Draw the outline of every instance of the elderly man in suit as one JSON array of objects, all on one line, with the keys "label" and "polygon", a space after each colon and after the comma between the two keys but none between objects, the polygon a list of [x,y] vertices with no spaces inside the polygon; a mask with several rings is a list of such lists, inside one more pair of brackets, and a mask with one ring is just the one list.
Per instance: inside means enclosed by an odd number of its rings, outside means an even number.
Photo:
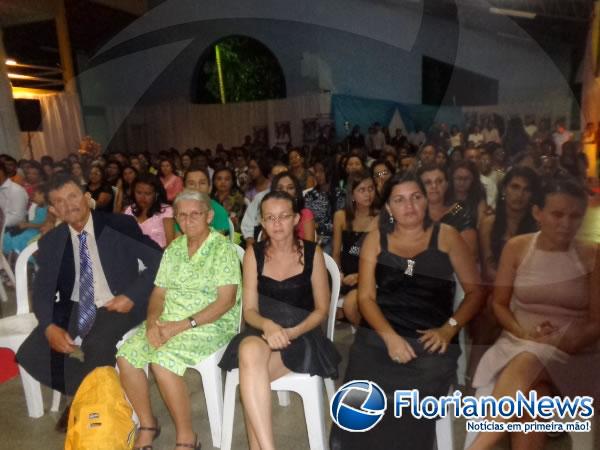
[{"label": "elderly man in suit", "polygon": [[[17,352],[18,363],[40,382],[68,395],[73,395],[85,376],[96,367],[115,364],[116,344],[126,332],[140,323],[145,318],[148,300],[162,254],[161,250],[153,241],[143,234],[132,217],[119,214],[107,214],[90,210],[88,199],[77,182],[69,176],[59,174],[48,184],[47,195],[51,212],[63,222],[44,236],[39,242],[39,250],[36,257],[39,268],[33,287],[33,309],[39,324]],[[140,272],[139,259],[146,268]]]}]

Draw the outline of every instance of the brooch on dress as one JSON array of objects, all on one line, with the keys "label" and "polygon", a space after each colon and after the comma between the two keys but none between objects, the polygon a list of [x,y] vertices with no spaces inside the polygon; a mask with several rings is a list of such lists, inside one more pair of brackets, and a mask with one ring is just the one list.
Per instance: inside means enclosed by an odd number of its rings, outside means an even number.
[{"label": "brooch on dress", "polygon": [[407,267],[405,271],[404,270],[404,274],[409,276],[413,276],[413,270],[415,265],[415,261],[411,259],[407,259]]}]

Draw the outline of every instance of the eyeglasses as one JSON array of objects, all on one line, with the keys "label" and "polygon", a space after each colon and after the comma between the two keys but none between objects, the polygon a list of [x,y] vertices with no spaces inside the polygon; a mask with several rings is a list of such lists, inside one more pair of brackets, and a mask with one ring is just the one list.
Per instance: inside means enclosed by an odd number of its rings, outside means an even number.
[{"label": "eyeglasses", "polygon": [[273,224],[277,223],[278,222],[288,221],[289,219],[293,218],[295,214],[291,213],[285,213],[278,216],[272,215],[268,215],[263,217],[263,220],[268,223]]},{"label": "eyeglasses", "polygon": [[188,214],[189,213],[177,213],[176,216],[175,216],[178,222],[182,222],[188,220],[192,222],[198,221],[199,219],[207,213],[207,209],[203,211],[194,211]]},{"label": "eyeglasses", "polygon": [[382,171],[375,172],[375,177],[380,178],[389,175],[390,172],[386,170]]}]

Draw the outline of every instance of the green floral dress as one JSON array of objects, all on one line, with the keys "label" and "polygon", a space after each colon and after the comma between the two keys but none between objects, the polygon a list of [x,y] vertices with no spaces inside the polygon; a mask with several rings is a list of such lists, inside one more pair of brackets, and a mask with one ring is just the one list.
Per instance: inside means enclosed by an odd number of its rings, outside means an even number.
[{"label": "green floral dress", "polygon": [[218,286],[237,284],[236,301],[235,306],[213,323],[200,325],[196,328],[187,330],[173,337],[158,349],[151,346],[146,338],[146,322],[142,323],[131,337],[119,349],[117,356],[123,357],[135,367],[142,368],[149,363],[155,363],[181,376],[189,366],[193,366],[225,345],[237,334],[240,320],[241,302],[241,276],[240,263],[234,245],[225,237],[218,232],[211,229],[209,236],[192,257],[188,257],[187,238],[184,234],[172,242],[165,251],[155,281],[155,285],[166,289],[166,294],[163,312],[160,317],[160,321],[175,321],[184,319],[200,311],[216,300]]}]

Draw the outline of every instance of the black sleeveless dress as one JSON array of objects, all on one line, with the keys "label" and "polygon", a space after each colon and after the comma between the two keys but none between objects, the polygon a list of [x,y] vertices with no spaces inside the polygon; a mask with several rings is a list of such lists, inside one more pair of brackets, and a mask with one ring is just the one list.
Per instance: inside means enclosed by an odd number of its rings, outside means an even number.
[{"label": "black sleeveless dress", "polygon": [[[261,315],[272,320],[285,328],[293,327],[299,324],[314,310],[314,303],[311,279],[316,243],[304,241],[304,269],[302,273],[281,281],[275,280],[267,276],[263,275],[265,242],[262,241],[254,245],[258,276],[259,310]],[[320,326],[294,339],[289,346],[281,350],[281,354],[284,365],[293,372],[337,378],[338,374],[337,367],[341,358],[331,341],[326,338]],[[238,367],[238,348],[242,339],[248,336],[261,336],[263,332],[247,325],[243,332],[234,337],[228,346],[219,364],[224,370],[231,370]]]},{"label": "black sleeveless dress", "polygon": [[438,249],[439,224],[434,224],[428,248],[412,258],[404,258],[388,251],[387,234],[381,234],[381,251],[378,256],[375,274],[377,284],[376,301],[383,314],[395,331],[406,339],[418,356],[407,364],[400,364],[391,360],[384,342],[368,323],[363,320],[350,350],[349,362],[344,381],[359,380],[370,380],[378,384],[386,394],[388,407],[383,419],[372,429],[363,433],[349,433],[332,424],[330,444],[332,450],[361,449],[391,449],[432,450],[435,437],[435,420],[414,419],[406,410],[401,419],[393,418],[393,392],[398,389],[419,389],[421,398],[428,395],[439,396],[447,394],[456,377],[456,362],[461,350],[456,342],[449,346],[445,354],[429,354],[418,340],[418,330],[437,328],[445,324],[452,315],[454,290],[453,269],[448,255]]}]

